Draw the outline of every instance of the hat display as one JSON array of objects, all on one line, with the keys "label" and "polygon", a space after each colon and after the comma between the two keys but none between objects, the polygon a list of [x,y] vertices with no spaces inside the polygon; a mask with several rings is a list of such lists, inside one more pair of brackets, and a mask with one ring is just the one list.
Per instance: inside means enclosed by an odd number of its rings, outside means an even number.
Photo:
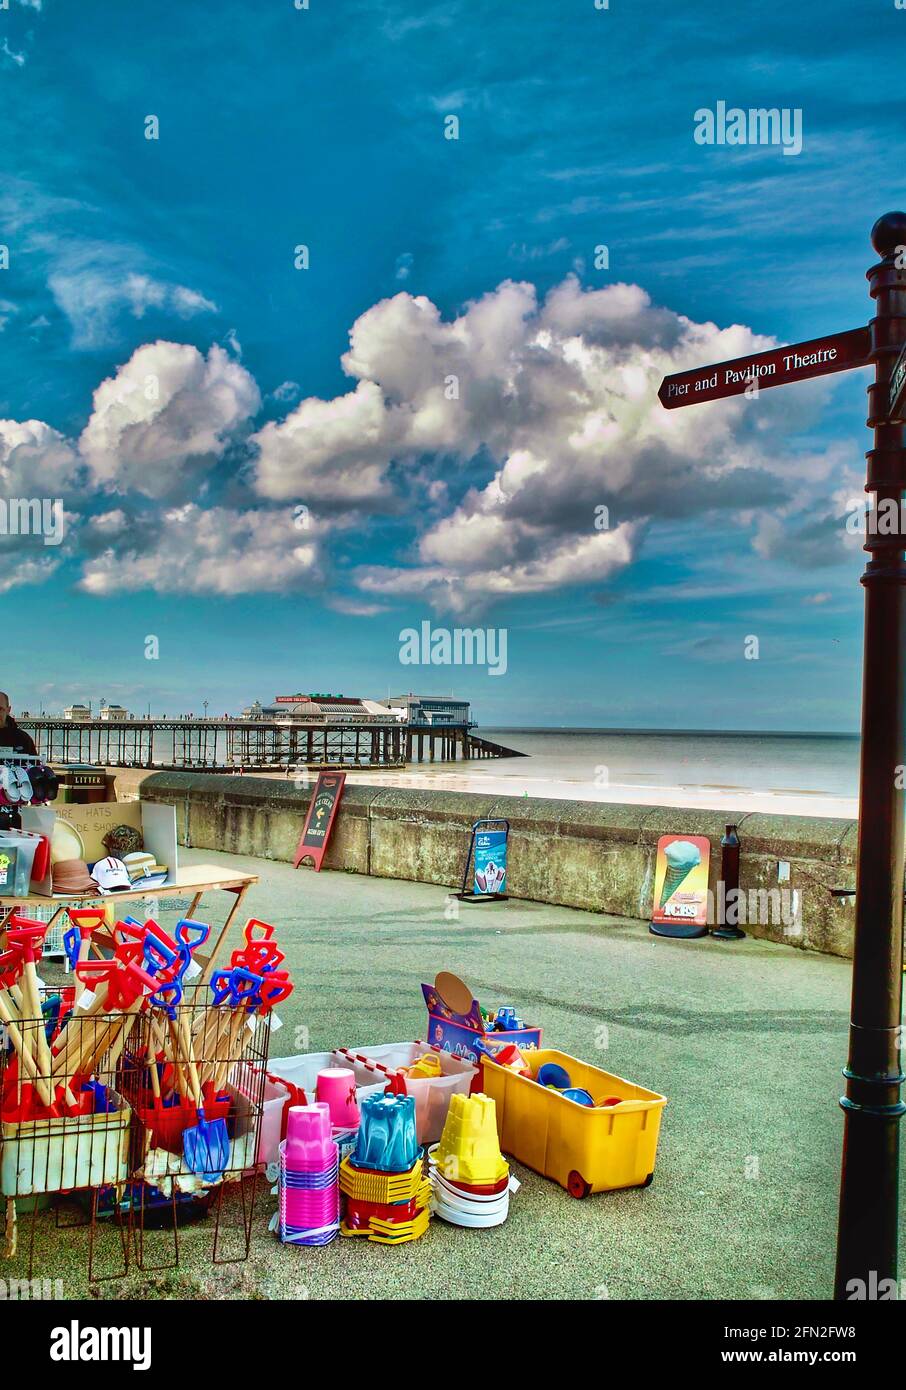
[{"label": "hat display", "polygon": [[54,893],[77,895],[97,891],[97,885],[90,875],[86,864],[83,860],[73,858],[54,862],[52,866],[52,884]]},{"label": "hat display", "polygon": [[102,894],[125,891],[132,887],[128,869],[121,859],[109,857],[98,861],[93,865],[92,876]]}]

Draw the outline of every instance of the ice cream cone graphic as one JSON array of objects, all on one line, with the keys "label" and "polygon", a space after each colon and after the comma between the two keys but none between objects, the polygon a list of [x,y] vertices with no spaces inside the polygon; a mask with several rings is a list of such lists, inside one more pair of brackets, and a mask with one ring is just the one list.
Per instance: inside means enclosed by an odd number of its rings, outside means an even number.
[{"label": "ice cream cone graphic", "polygon": [[689,841],[678,840],[671,843],[665,850],[666,869],[658,906],[660,910],[676,891],[691,871],[701,863],[701,850]]}]

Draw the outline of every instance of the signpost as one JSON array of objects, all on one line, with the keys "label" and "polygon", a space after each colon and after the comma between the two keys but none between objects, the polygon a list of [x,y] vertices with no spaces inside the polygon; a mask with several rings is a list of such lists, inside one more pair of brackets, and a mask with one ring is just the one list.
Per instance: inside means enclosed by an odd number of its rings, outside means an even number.
[{"label": "signpost", "polygon": [[[844,1124],[835,1296],[845,1300],[897,1276],[899,1122],[906,1109],[899,1092],[905,1077],[900,1064],[903,953],[906,730],[906,539],[901,532],[877,534],[878,528],[866,528],[865,612],[859,826],[850,1033],[843,1108]],[[658,394],[665,407],[674,408],[744,392],[753,381],[761,388],[871,364],[876,377],[868,387],[869,425],[874,432],[865,488],[876,504],[900,515],[906,480],[906,451],[900,413],[906,394],[906,271],[896,261],[906,242],[906,212],[892,212],[879,219],[872,230],[872,244],[881,260],[866,272],[876,311],[868,327],[665,378]]]},{"label": "signpost", "polygon": [[888,418],[893,423],[903,423],[906,419],[906,362],[906,343],[904,343],[891,373],[889,391]]},{"label": "signpost", "polygon": [[311,858],[315,871],[320,871],[332,827],[342,794],[346,776],[345,772],[333,773],[321,772],[319,776],[308,810],[304,827],[296,850],[293,867],[297,868],[304,859]]},{"label": "signpost", "polygon": [[658,393],[662,405],[669,409],[742,394],[757,384],[759,390],[870,364],[870,330],[865,327],[676,374],[664,378]]}]

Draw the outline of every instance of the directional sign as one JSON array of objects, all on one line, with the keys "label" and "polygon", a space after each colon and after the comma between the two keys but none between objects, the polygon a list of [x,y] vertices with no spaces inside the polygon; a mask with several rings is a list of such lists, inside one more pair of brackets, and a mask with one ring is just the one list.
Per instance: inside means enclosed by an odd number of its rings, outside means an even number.
[{"label": "directional sign", "polygon": [[756,382],[759,390],[857,367],[869,365],[870,335],[868,326],[845,332],[720,363],[665,377],[658,392],[662,406],[670,409],[742,394]]},{"label": "directional sign", "polygon": [[892,422],[901,423],[906,419],[906,371],[906,343],[901,350],[892,372],[889,385],[889,418]]}]

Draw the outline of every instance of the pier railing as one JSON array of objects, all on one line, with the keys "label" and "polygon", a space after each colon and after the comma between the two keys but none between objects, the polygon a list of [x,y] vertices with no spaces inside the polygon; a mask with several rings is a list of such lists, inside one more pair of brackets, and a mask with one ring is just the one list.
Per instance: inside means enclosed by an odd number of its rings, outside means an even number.
[{"label": "pier railing", "polygon": [[523,756],[473,734],[467,726],[356,722],[336,723],[207,719],[72,720],[38,717],[22,719],[19,725],[31,733],[43,757],[58,763],[89,763],[112,767],[226,770],[260,770],[297,767],[353,767],[380,768],[402,766],[408,762],[514,756]]}]

